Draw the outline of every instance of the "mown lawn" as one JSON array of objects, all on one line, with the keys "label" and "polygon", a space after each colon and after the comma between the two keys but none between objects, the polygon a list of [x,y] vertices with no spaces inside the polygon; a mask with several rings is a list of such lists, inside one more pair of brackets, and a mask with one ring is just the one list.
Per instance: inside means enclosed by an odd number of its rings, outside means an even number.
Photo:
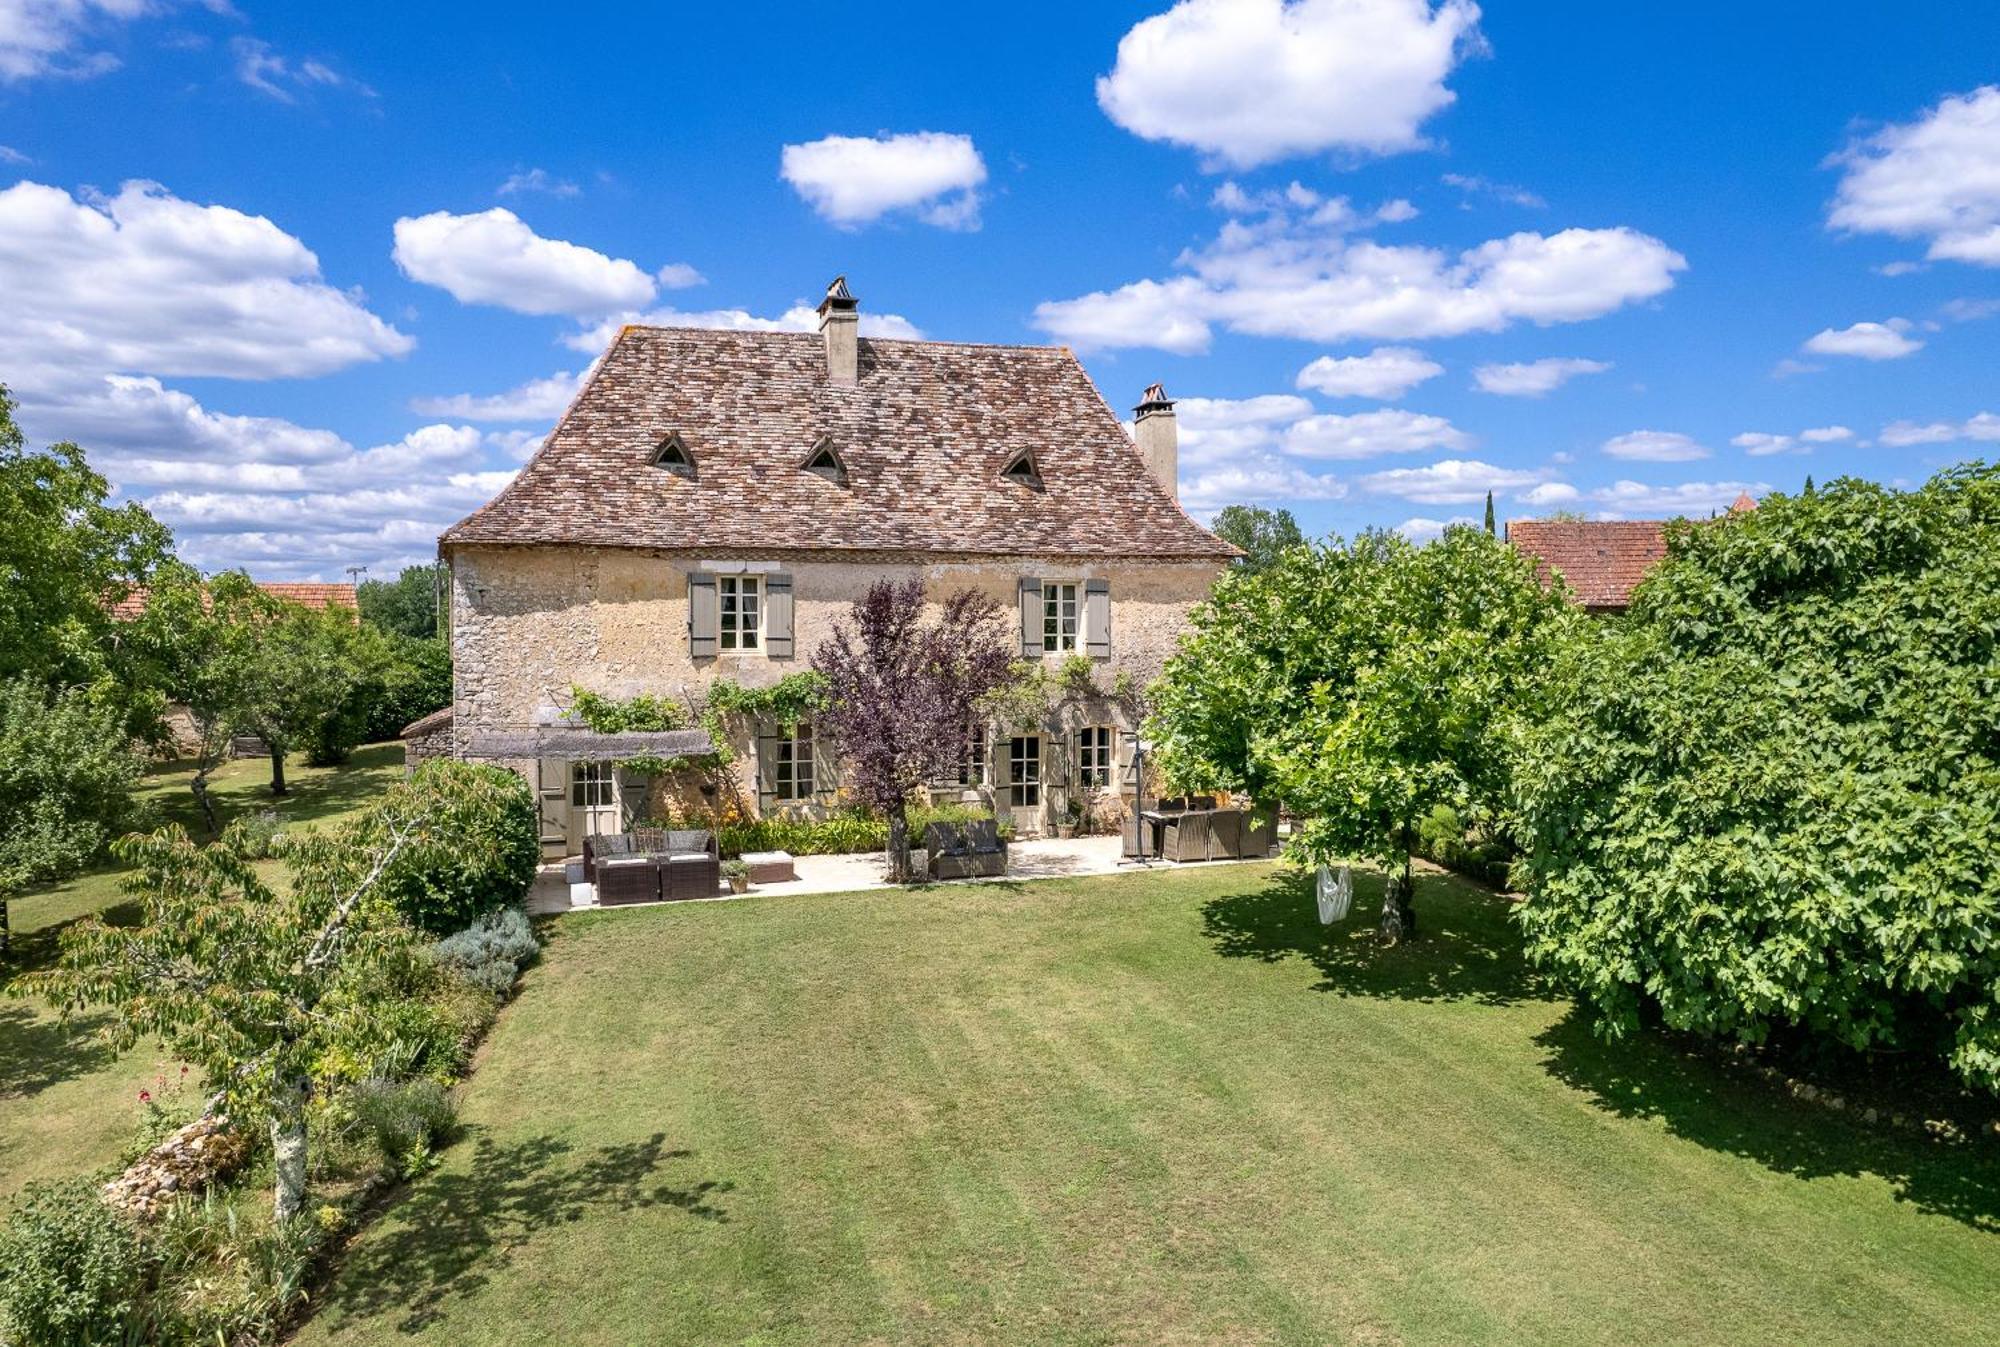
[{"label": "mown lawn", "polygon": [[[110,1162],[133,1135],[140,1117],[139,1091],[179,1086],[180,1066],[149,1045],[118,1057],[90,1032],[97,1021],[86,1016],[65,1027],[55,1010],[37,999],[0,995],[0,1202],[31,1180],[68,1177]],[[274,802],[268,794],[269,761],[243,759],[224,765],[211,779],[222,823],[239,813],[274,807],[289,824],[332,823],[357,811],[403,772],[400,743],[365,747],[338,768],[288,767],[289,796]],[[0,993],[16,974],[45,965],[55,955],[59,929],[82,916],[100,911],[115,921],[134,909],[120,888],[123,872],[111,866],[67,882],[33,889],[11,902],[12,952],[0,966]],[[198,813],[187,784],[193,772],[185,764],[167,764],[150,772],[140,795],[154,824],[173,820],[200,836]],[[275,873],[278,864],[268,861],[259,867]]]},{"label": "mown lawn", "polygon": [[464,1098],[468,1137],[354,1244],[304,1343],[660,1343],[1989,1342],[2000,1317],[2000,1170],[1991,1151],[1875,1132],[1653,1041],[1608,1048],[1524,971],[1500,901],[1445,877],[1423,881],[1424,942],[1382,954],[1353,925],[1322,930],[1301,876],[1260,865],[994,887],[698,904],[560,918],[542,964],[496,1028]]}]

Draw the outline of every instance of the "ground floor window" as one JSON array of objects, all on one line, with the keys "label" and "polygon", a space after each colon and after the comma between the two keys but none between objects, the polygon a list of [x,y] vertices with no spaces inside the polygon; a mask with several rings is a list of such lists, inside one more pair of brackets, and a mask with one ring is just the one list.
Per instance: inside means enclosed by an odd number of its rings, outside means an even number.
[{"label": "ground floor window", "polygon": [[571,777],[571,796],[573,807],[608,807],[614,803],[614,763],[599,761],[580,761],[572,764]]},{"label": "ground floor window", "polygon": [[1113,747],[1115,731],[1111,726],[1083,727],[1078,733],[1078,782],[1084,788],[1109,788],[1112,782]]},{"label": "ground floor window", "polygon": [[790,734],[777,740],[774,762],[774,795],[780,801],[795,801],[811,799],[815,792],[814,747],[811,722],[801,720]]},{"label": "ground floor window", "polygon": [[1041,802],[1041,739],[1037,736],[1022,736],[1009,739],[1009,782],[1010,802],[1013,807],[1038,807]]}]

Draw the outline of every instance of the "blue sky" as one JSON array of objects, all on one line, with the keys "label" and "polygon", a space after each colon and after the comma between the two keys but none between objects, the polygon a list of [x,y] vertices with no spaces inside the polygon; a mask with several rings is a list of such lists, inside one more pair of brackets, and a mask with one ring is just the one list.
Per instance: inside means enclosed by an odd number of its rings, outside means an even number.
[{"label": "blue sky", "polygon": [[324,579],[428,559],[436,533],[504,483],[620,320],[794,324],[833,273],[847,273],[875,332],[956,340],[1069,342],[1119,409],[1157,378],[1182,402],[1184,499],[1201,515],[1234,499],[1290,506],[1311,531],[1406,525],[1415,535],[1478,510],[1491,487],[1502,515],[1705,513],[1735,495],[1851,473],[1904,483],[2000,447],[2000,6],[1486,4],[1418,0],[967,6],[577,7],[203,4],[155,0],[0,0],[0,370],[34,439],[77,438],[125,492],[150,502],[201,564]]}]

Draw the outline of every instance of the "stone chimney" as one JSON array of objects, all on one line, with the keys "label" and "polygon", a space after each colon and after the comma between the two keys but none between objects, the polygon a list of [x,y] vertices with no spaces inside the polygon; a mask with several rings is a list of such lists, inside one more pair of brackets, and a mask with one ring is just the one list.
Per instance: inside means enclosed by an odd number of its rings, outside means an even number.
[{"label": "stone chimney", "polygon": [[858,378],[858,302],[849,290],[844,276],[837,276],[829,286],[825,297],[817,310],[825,346],[829,382],[836,385],[854,385]]},{"label": "stone chimney", "polygon": [[1177,427],[1173,401],[1166,397],[1162,384],[1157,382],[1147,387],[1135,411],[1135,442],[1149,469],[1171,498],[1177,499]]}]

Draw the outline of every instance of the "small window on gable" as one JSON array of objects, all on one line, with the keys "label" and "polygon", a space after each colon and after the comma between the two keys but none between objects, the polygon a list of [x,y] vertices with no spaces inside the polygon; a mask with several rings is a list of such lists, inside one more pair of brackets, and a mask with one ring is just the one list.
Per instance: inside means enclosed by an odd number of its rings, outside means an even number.
[{"label": "small window on gable", "polygon": [[696,476],[694,460],[678,432],[673,432],[661,441],[654,454],[653,463],[667,472],[692,480]]},{"label": "small window on gable", "polygon": [[1006,480],[1017,483],[1038,491],[1043,489],[1042,479],[1031,451],[1024,450],[1011,459],[1001,472],[1001,477]]},{"label": "small window on gable", "polygon": [[815,444],[801,467],[807,471],[823,477],[837,485],[845,486],[848,481],[847,470],[830,437],[822,436]]}]

